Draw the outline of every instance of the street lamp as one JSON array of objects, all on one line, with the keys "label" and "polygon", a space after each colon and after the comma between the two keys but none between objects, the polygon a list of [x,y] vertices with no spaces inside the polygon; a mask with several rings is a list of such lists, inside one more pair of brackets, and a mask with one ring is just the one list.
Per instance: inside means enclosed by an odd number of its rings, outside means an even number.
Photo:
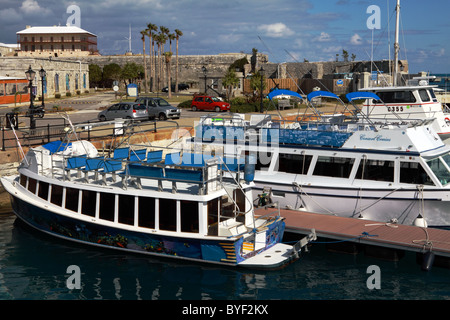
[{"label": "street lamp", "polygon": [[263,79],[264,71],[265,71],[261,65],[261,67],[259,71],[261,79],[261,84],[260,101],[260,113],[263,113]]},{"label": "street lamp", "polygon": [[30,99],[29,113],[30,119],[30,127],[31,129],[35,129],[34,109],[33,99],[34,99],[32,91],[32,83],[34,80],[36,73],[36,72],[31,69],[31,65],[30,65],[28,70],[25,72],[27,80],[29,81]]},{"label": "street lamp", "polygon": [[204,80],[205,94],[207,94],[207,70],[205,66],[202,66],[202,70],[204,74]]},{"label": "street lamp", "polygon": [[42,107],[45,107],[44,98],[44,82],[46,78],[46,72],[42,67],[41,65],[41,70],[39,72],[40,78],[41,76],[41,80],[42,88],[41,86],[42,92]]}]

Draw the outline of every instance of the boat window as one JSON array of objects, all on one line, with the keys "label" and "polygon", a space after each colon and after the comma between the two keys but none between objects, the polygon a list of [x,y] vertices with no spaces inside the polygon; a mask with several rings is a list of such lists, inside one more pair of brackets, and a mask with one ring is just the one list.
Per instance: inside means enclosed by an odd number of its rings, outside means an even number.
[{"label": "boat window", "polygon": [[43,199],[46,200],[48,200],[49,188],[49,184],[45,182],[40,181],[39,184],[38,196]]},{"label": "boat window", "polygon": [[421,98],[422,102],[426,102],[430,101],[430,98],[427,92],[428,91],[424,89],[420,89],[419,92],[420,100]]},{"label": "boat window", "polygon": [[255,166],[256,171],[257,170],[261,170],[263,168],[269,168],[272,160],[273,154],[274,153],[268,152],[267,153],[259,152],[257,158],[257,162]]},{"label": "boat window", "polygon": [[400,162],[400,182],[403,183],[417,184],[430,185],[434,185],[431,179],[428,175],[423,168],[420,163],[416,162]]},{"label": "boat window", "polygon": [[109,193],[100,193],[100,197],[99,218],[101,219],[110,221],[114,221],[115,211],[115,194]]},{"label": "boat window", "polygon": [[307,174],[312,158],[312,156],[308,155],[286,154],[279,154],[279,171],[282,172],[292,173],[299,174]]},{"label": "boat window", "polygon": [[30,192],[35,194],[36,192],[36,187],[37,181],[35,179],[31,178],[29,178],[28,181],[28,189]]},{"label": "boat window", "polygon": [[436,97],[433,89],[429,89],[428,91],[433,101],[433,102],[437,102],[438,101]]},{"label": "boat window", "polygon": [[412,92],[410,91],[386,91],[384,92],[378,92],[376,93],[384,103],[411,103],[416,102],[416,100]]},{"label": "boat window", "polygon": [[218,198],[208,201],[207,205],[208,215],[208,235],[213,236],[217,236],[218,234],[218,214],[219,210],[218,209],[219,204],[219,200]]},{"label": "boat window", "polygon": [[23,185],[21,186],[26,187],[27,178],[28,177],[22,174],[20,176],[20,185]]},{"label": "boat window", "polygon": [[314,169],[314,175],[322,176],[326,176],[340,178],[348,178],[350,175],[353,166],[354,160],[353,158],[345,158],[335,157],[319,156],[316,165]]},{"label": "boat window", "polygon": [[95,217],[96,205],[96,192],[92,191],[84,190],[82,192],[82,204],[81,213],[90,216]]},{"label": "boat window", "polygon": [[188,201],[182,200],[180,204],[180,209],[181,211],[180,215],[181,219],[181,232],[188,232],[199,233],[199,215],[198,202],[194,201]]},{"label": "boat window", "polygon": [[177,202],[176,200],[168,199],[160,199],[159,202],[159,229],[163,230],[172,231],[176,231]]},{"label": "boat window", "polygon": [[138,221],[138,225],[141,227],[150,228],[154,229],[155,227],[155,200],[154,198],[146,197],[139,197],[138,202],[139,216]]},{"label": "boat window", "polygon": [[374,160],[362,159],[359,166],[356,176],[356,179],[370,180],[381,181],[394,182],[394,161]]},{"label": "boat window", "polygon": [[436,158],[431,160],[427,161],[428,166],[429,166],[440,182],[443,186],[447,185],[450,181],[450,173],[447,168],[444,164],[440,159],[441,158]]},{"label": "boat window", "polygon": [[54,204],[60,206],[62,206],[63,191],[63,187],[58,185],[52,185],[50,201]]},{"label": "boat window", "polygon": [[130,225],[134,225],[135,200],[135,196],[125,195],[119,195],[119,214],[118,219],[119,223],[121,223]]},{"label": "boat window", "polygon": [[67,186],[66,191],[66,199],[65,208],[73,211],[78,212],[79,193],[79,189],[69,188]]}]

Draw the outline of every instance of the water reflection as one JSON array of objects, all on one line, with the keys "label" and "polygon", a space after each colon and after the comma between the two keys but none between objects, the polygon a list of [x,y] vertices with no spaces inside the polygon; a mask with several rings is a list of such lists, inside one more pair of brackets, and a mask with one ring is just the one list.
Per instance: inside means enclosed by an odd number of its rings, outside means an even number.
[{"label": "water reflection", "polygon": [[[89,247],[51,237],[34,230],[12,216],[0,218],[0,285],[0,299],[92,299],[96,300],[109,299],[165,300],[174,299],[186,300],[233,299],[239,298],[256,299],[259,289],[266,287],[265,275],[216,266],[205,266],[200,264],[128,254],[111,250],[106,250]],[[69,265],[78,265],[81,271],[81,289],[69,290],[65,284],[70,274],[66,274],[66,270]]]},{"label": "water reflection", "polygon": [[[328,253],[324,246],[316,245],[298,261],[280,270],[262,271],[239,269],[127,254],[111,250],[100,249],[61,240],[34,230],[18,221],[11,215],[0,215],[0,299],[33,299],[144,300],[257,300],[278,299],[287,300],[310,299],[448,299],[450,295],[450,269],[433,268],[431,272],[425,273],[420,271],[420,266],[415,264],[415,256],[408,256],[397,263],[368,258],[361,254],[354,256]],[[367,276],[366,268],[374,263],[381,268],[381,290],[369,290],[366,285]],[[65,284],[69,276],[66,272],[68,265],[78,265],[81,271],[81,289],[69,290]]]}]

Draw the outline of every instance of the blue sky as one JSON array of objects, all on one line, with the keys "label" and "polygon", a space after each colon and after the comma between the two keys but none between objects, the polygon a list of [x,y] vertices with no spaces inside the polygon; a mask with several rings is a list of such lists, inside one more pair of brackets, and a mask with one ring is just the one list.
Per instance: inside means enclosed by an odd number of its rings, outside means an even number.
[{"label": "blue sky", "polygon": [[[269,55],[269,62],[302,61],[327,61],[336,59],[336,54],[341,54],[343,49],[356,56],[356,60],[370,60],[373,51],[373,59],[389,59],[389,39],[392,59],[395,22],[395,0],[315,0],[158,0],[81,0],[77,1],[53,0],[0,0],[0,42],[16,43],[16,31],[24,29],[26,25],[38,26],[65,25],[70,14],[66,13],[66,8],[73,3],[81,8],[81,28],[98,35],[98,46],[101,54],[122,54],[129,48],[127,39],[130,23],[132,31],[132,52],[142,54],[142,44],[139,33],[149,23],[167,27],[171,32],[177,28],[183,32],[179,46],[180,54],[195,55],[240,52],[250,53],[253,47]],[[450,73],[450,20],[448,16],[450,1],[446,0],[401,0],[400,58],[409,60],[410,72],[427,71],[434,73]],[[371,15],[365,12],[370,5],[377,5],[380,9],[380,29],[369,30],[366,23]]]}]

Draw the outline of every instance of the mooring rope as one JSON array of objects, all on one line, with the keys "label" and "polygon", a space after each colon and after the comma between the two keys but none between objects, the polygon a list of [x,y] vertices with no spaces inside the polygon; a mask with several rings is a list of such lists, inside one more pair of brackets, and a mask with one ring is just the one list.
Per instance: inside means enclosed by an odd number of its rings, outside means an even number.
[{"label": "mooring rope", "polygon": [[[318,244],[329,244],[347,242],[357,240],[362,238],[371,237],[378,237],[378,235],[372,235],[366,232],[362,232],[361,235],[356,237],[342,240],[330,241],[311,241],[311,243]],[[292,243],[296,243],[298,241],[292,241],[290,242],[282,242],[286,244]]]}]

